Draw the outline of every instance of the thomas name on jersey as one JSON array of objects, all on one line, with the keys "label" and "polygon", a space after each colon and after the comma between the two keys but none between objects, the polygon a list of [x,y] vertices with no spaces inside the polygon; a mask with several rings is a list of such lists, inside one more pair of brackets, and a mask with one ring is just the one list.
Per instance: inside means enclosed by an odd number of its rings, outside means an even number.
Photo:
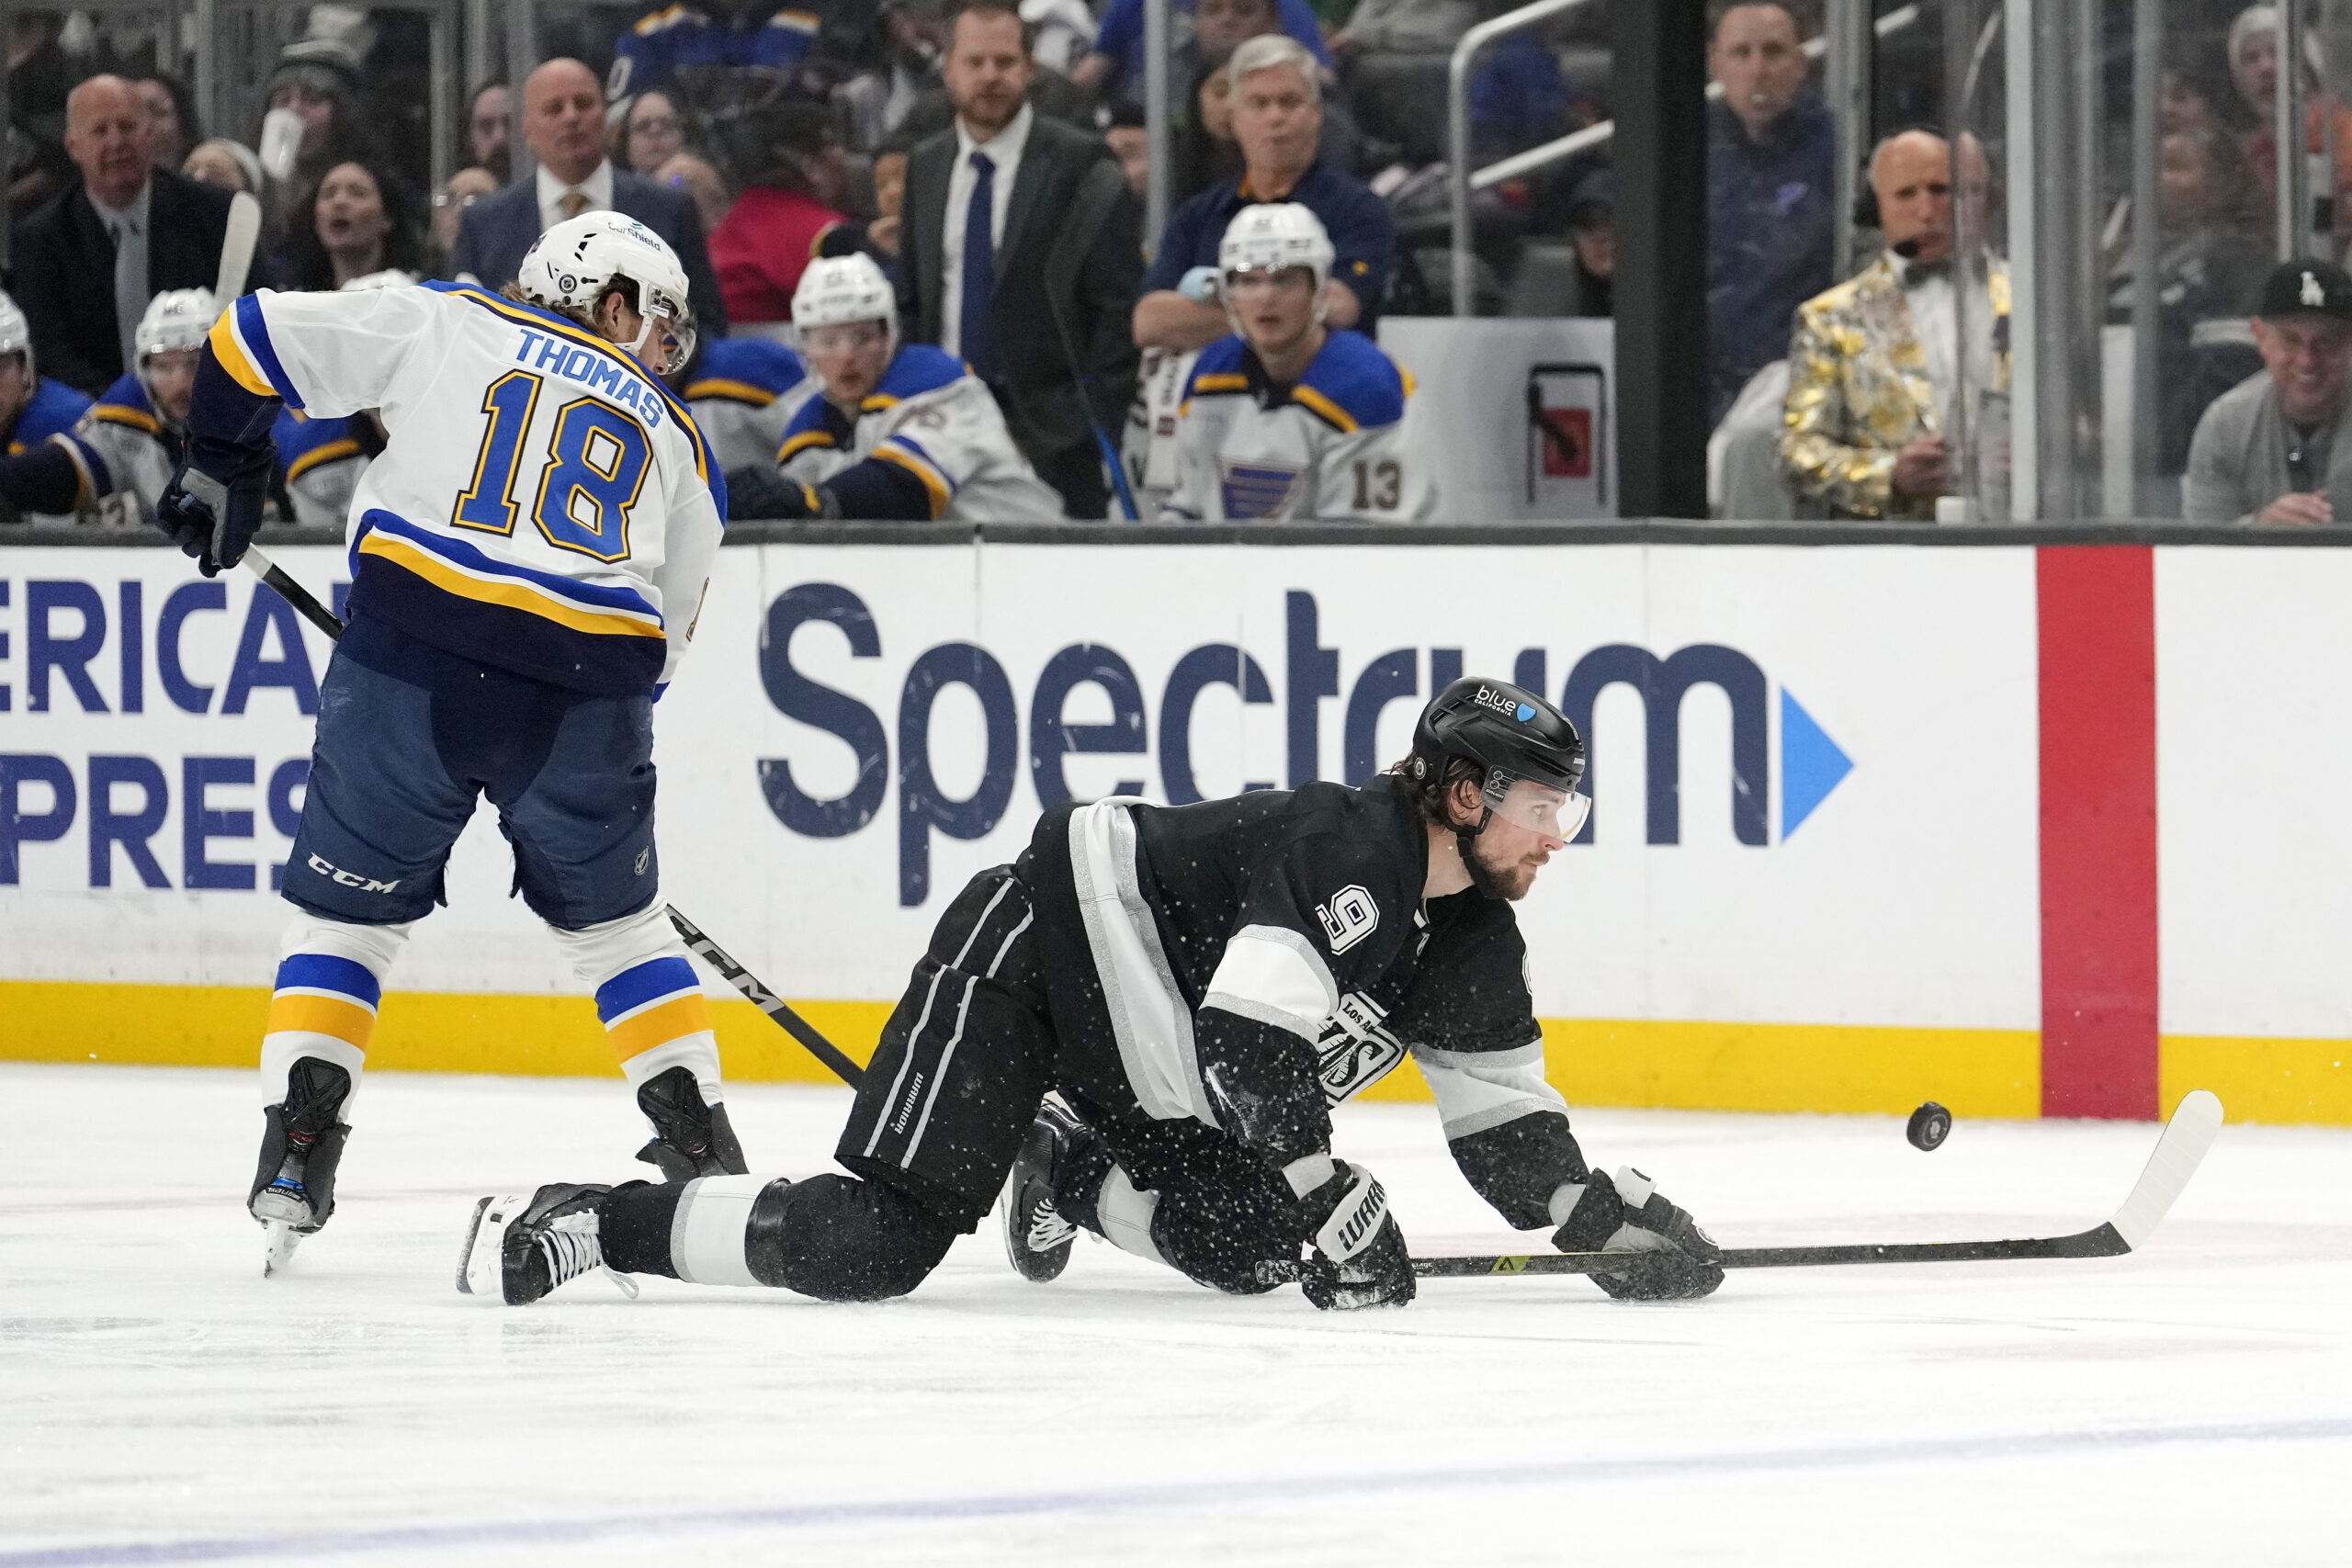
[{"label": "thomas name on jersey", "polygon": [[514,361],[577,382],[632,410],[649,428],[657,428],[665,417],[667,406],[643,381],[627,373],[610,352],[590,348],[554,335],[526,328]]}]

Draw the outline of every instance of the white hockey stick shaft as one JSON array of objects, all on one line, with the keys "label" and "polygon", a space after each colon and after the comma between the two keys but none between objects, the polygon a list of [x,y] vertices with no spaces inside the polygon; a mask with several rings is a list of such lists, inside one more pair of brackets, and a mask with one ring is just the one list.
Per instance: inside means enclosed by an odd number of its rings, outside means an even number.
[{"label": "white hockey stick shaft", "polygon": [[237,192],[232,197],[214,288],[215,304],[223,310],[243,292],[260,231],[262,213],[258,201],[250,193]]}]

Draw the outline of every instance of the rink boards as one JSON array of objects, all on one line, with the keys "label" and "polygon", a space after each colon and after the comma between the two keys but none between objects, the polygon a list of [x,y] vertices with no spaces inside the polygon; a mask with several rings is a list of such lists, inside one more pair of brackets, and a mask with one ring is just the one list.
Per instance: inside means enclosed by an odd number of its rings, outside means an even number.
[{"label": "rink boards", "polygon": [[[2352,671],[2352,553],[2315,548],[1516,545],[1293,547],[990,544],[738,547],[725,551],[684,671],[657,711],[662,873],[666,897],[861,1056],[944,903],[972,873],[1017,856],[1044,802],[1120,792],[1164,802],[1319,777],[1353,781],[1404,753],[1419,702],[1457,671],[1521,678],[1589,718],[1596,821],[1521,908],[1554,1079],[1574,1103],[1900,1111],[1932,1097],[1962,1114],[2157,1115],[2190,1087],[2211,1087],[2241,1119],[2352,1122],[2352,971],[2337,952],[2352,921],[2352,831],[2337,801],[2352,741],[2336,714]],[[287,908],[270,893],[296,822],[326,643],[243,573],[207,582],[165,551],[54,548],[0,558],[0,1057],[250,1064]],[[370,1058],[379,1066],[500,1072],[611,1072],[591,1007],[509,886],[504,843],[482,816],[451,861],[448,907],[421,925],[384,1004]],[[822,1071],[743,1003],[718,1009],[730,1074],[808,1079]],[[280,560],[322,591],[346,575],[339,551],[293,548]],[[1419,1093],[1408,1067],[1374,1092]]]}]

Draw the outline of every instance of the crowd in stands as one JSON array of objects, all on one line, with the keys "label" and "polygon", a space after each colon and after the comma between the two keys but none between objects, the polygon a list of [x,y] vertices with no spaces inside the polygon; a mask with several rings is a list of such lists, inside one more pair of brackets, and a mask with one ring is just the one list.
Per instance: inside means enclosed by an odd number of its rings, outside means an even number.
[{"label": "crowd in stands", "polygon": [[[33,445],[32,405],[103,419],[139,400],[168,446],[135,338],[152,301],[212,282],[232,192],[256,197],[266,220],[248,287],[321,290],[433,277],[500,288],[545,227],[580,211],[610,208],[639,219],[680,254],[707,348],[673,380],[752,463],[825,380],[791,351],[796,293],[813,261],[865,256],[890,285],[892,342],[942,349],[988,390],[1019,454],[1069,518],[1156,513],[1167,501],[1201,354],[1238,330],[1221,247],[1251,209],[1293,204],[1311,214],[1331,254],[1312,307],[1314,333],[1374,337],[1382,315],[1453,314],[1443,177],[1446,61],[1467,28],[1510,7],[1505,0],[1174,0],[1170,62],[1173,213],[1146,261],[1145,15],[1141,0],[679,0],[658,8],[551,11],[550,57],[522,82],[484,81],[462,98],[449,177],[431,189],[423,24],[412,15],[319,4],[269,76],[257,125],[206,128],[156,31],[21,12],[11,49],[10,311],[1,313],[0,416],[13,429],[0,493],[23,516],[76,510],[6,477]],[[1930,516],[1962,468],[1952,428],[1993,423],[1953,400],[2005,393],[2007,317],[1996,154],[1926,131],[1891,135],[1871,152],[1852,254],[1835,254],[1838,137],[1804,42],[1820,28],[1819,0],[1762,0],[1711,9],[1705,183],[1713,490],[1731,516]],[[2208,406],[2262,368],[2278,62],[2273,8],[2256,5],[2181,31],[2164,72],[2157,468],[2177,487]],[[1614,294],[1616,183],[1606,141],[1476,197],[1473,313],[1607,317]],[[1470,86],[1474,162],[1484,164],[1608,118],[1607,5],[1511,33],[1479,55]],[[2336,153],[2335,193],[2352,196],[2352,110],[2319,88],[2313,56],[2310,151]],[[1942,64],[1891,45],[1881,54],[1878,118],[1899,116]],[[1980,202],[1981,255],[1952,255],[1954,194]],[[2114,321],[2128,321],[2136,288],[2127,244],[2109,243]],[[1265,410],[1292,395],[1254,355],[1244,369]]]}]

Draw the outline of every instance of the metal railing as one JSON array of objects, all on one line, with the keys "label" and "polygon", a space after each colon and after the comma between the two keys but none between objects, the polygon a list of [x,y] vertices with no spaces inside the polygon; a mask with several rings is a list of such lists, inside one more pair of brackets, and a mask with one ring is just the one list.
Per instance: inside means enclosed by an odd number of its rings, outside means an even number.
[{"label": "metal railing", "polygon": [[[1453,316],[1473,315],[1471,193],[1530,174],[1611,141],[1616,132],[1613,119],[1601,121],[1474,171],[1470,166],[1470,133],[1467,90],[1476,54],[1494,39],[1583,5],[1588,0],[1539,0],[1469,29],[1453,51],[1449,66],[1448,107],[1448,165],[1451,216],[1451,271]],[[1922,7],[1911,3],[1877,18],[1871,27],[1881,39],[1918,21]],[[1804,41],[1801,47],[1808,58],[1819,59],[1830,46],[1830,37],[1825,34]],[[1840,221],[1850,204],[1850,186],[1841,183]],[[1709,102],[1721,100],[1723,85],[1710,82],[1705,91]],[[1855,72],[1866,88],[1868,73]]]}]

